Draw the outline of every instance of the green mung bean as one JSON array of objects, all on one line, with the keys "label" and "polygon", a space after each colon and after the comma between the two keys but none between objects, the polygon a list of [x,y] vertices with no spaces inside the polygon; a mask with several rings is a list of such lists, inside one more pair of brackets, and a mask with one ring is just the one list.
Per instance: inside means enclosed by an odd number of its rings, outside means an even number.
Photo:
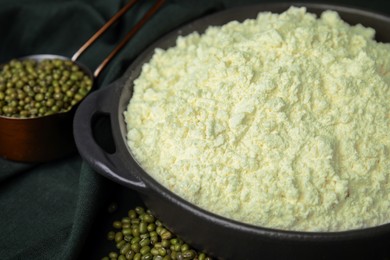
[{"label": "green mung bean", "polygon": [[145,246],[150,244],[150,239],[149,238],[145,238],[143,239],[138,243],[142,246]]},{"label": "green mung bean", "polygon": [[108,256],[111,258],[117,258],[118,257],[118,253],[116,252],[112,252],[114,251],[110,252]]},{"label": "green mung bean", "polygon": [[139,228],[139,232],[142,234],[146,233],[148,231],[147,227],[147,223],[143,222],[141,224],[140,222]]},{"label": "green mung bean", "polygon": [[[68,111],[85,97],[92,88],[93,82],[84,71],[71,61],[59,59],[50,59],[38,61],[30,59],[23,60],[12,60],[0,67],[0,100],[5,101],[0,103],[0,116],[24,118],[37,117],[49,115],[55,113]],[[55,104],[51,101],[52,99],[62,101],[61,103]],[[31,107],[42,108],[35,111],[30,111]],[[33,98],[28,103],[25,99],[26,96]],[[15,106],[15,102],[20,105]]]},{"label": "green mung bean", "polygon": [[123,239],[127,242],[132,242],[130,241],[134,238],[130,235],[125,235]]},{"label": "green mung bean", "polygon": [[123,235],[131,235],[132,234],[132,230],[130,228],[126,228],[122,230]]},{"label": "green mung bean", "polygon": [[114,221],[113,223],[113,227],[117,229],[120,229],[122,226],[122,222],[118,221]]},{"label": "green mung bean", "polygon": [[146,245],[144,246],[142,246],[140,250],[140,252],[142,255],[146,255],[145,254],[150,252],[151,249],[150,246]]},{"label": "green mung bean", "polygon": [[131,244],[131,249],[134,251],[138,253],[140,250],[141,249],[141,245],[137,244],[139,243],[133,243],[135,244]]},{"label": "green mung bean", "polygon": [[116,242],[120,242],[123,238],[123,233],[121,232],[116,232],[115,237],[114,238]]},{"label": "green mung bean", "polygon": [[141,260],[142,255],[140,254],[142,253],[137,253],[135,254],[133,259],[136,260]]},{"label": "green mung bean", "polygon": [[122,254],[125,254],[131,250],[131,245],[130,243],[126,243],[120,250],[121,255]]},{"label": "green mung bean", "polygon": [[121,241],[117,243],[116,242],[116,247],[119,249],[121,249],[126,243],[127,242],[123,240]]},{"label": "green mung bean", "polygon": [[153,259],[153,255],[149,252],[145,254],[141,257],[141,260],[152,260]]},{"label": "green mung bean", "polygon": [[108,231],[107,238],[109,240],[114,240],[115,238],[115,232],[114,231],[110,231],[109,233]]},{"label": "green mung bean", "polygon": [[125,255],[126,259],[133,259],[135,254],[137,253],[132,250],[129,250]]}]

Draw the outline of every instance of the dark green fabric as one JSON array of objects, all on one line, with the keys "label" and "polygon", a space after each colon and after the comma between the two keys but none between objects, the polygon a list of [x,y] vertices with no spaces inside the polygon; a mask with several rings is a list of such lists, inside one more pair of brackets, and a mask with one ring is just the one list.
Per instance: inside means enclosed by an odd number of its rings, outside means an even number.
[{"label": "dark green fabric", "polygon": [[[108,253],[109,244],[104,239],[110,221],[121,214],[132,205],[140,203],[135,193],[116,184],[102,177],[91,169],[76,153],[67,158],[43,164],[25,164],[0,159],[0,259],[97,259]],[[12,58],[31,54],[48,53],[70,56],[122,6],[126,1],[87,0],[0,0],[0,63],[4,62]],[[163,8],[136,36],[110,64],[97,80],[97,87],[106,86],[120,76],[138,54],[152,42],[174,28],[197,17],[226,8],[246,4],[263,2],[252,0],[208,0],[178,1],[168,0]],[[101,61],[130,29],[154,1],[141,1],[101,38],[80,60],[93,70]],[[386,0],[365,1],[357,0],[329,1],[325,3],[338,3],[367,8],[390,14],[390,3]],[[107,214],[107,206],[115,200],[121,208],[114,214]]]}]

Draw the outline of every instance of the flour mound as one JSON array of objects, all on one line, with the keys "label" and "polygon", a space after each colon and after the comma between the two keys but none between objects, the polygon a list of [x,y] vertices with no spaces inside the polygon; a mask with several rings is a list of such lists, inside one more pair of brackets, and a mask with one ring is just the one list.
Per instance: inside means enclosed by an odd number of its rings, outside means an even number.
[{"label": "flour mound", "polygon": [[260,13],[256,19],[249,19],[241,23],[234,21],[220,27],[209,27],[204,34],[193,33],[177,39],[176,46],[166,50],[157,49],[152,59],[143,66],[142,72],[134,84],[134,94],[125,113],[128,130],[128,144],[138,161],[150,175],[166,187],[192,203],[217,214],[246,223],[279,229],[309,231],[336,231],[363,228],[390,222],[390,162],[389,157],[390,101],[390,45],[376,42],[373,29],[359,25],[351,26],[341,20],[336,12],[326,11],[319,18],[302,8],[292,7],[282,14]]}]

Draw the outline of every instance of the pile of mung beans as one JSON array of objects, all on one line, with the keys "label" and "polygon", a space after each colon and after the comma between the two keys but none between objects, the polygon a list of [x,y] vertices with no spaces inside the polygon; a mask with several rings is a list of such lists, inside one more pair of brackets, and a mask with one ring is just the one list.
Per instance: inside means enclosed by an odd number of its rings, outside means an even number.
[{"label": "pile of mung beans", "polygon": [[187,260],[191,259],[198,260],[211,260],[212,258],[203,253],[192,248],[182,240],[175,235],[162,224],[159,220],[155,218],[149,210],[139,206],[128,211],[128,216],[113,222],[113,227],[115,230],[108,232],[107,239],[114,242],[118,251],[109,252],[108,256],[103,257],[102,260],[114,260],[112,259],[123,260],[129,259],[138,260]]},{"label": "pile of mung beans", "polygon": [[37,117],[69,111],[74,105],[81,101],[92,88],[93,82],[91,78],[78,66],[69,60],[57,59],[46,59],[39,61],[31,59],[18,60],[14,59],[1,66],[0,71],[0,115],[8,117],[27,118]]}]

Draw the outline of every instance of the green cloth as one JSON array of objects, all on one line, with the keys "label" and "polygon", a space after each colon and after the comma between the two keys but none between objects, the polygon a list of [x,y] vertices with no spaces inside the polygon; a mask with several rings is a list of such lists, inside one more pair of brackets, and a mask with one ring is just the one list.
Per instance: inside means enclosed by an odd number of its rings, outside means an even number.
[{"label": "green cloth", "polygon": [[[136,193],[104,178],[95,172],[75,153],[67,158],[40,164],[26,164],[0,159],[0,259],[98,259],[107,254],[110,246],[105,237],[108,230],[110,221],[123,215],[129,207],[141,203]],[[32,54],[47,53],[70,56],[117,11],[124,5],[126,1],[90,0],[0,0],[0,64],[14,57],[19,57]],[[165,5],[126,46],[120,54],[110,63],[97,80],[97,87],[105,87],[120,76],[139,53],[152,42],[176,27],[203,15],[233,6],[262,2],[251,0],[186,0],[178,1],[168,0]],[[133,8],[79,59],[93,70],[131,28],[153,2],[144,0]],[[327,1],[327,3],[338,3],[371,9],[390,14],[390,3],[386,0],[365,1],[357,0]],[[108,213],[107,208],[114,201],[120,206],[114,213]]]}]

